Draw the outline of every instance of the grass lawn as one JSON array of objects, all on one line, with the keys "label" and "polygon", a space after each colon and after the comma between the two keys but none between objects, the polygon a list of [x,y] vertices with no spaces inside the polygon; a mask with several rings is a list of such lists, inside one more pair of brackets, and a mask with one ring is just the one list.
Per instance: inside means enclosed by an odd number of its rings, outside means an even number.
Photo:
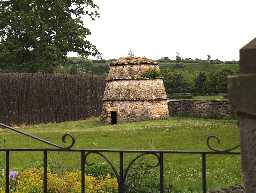
[{"label": "grass lawn", "polygon": [[[101,123],[98,118],[93,118],[85,120],[59,123],[43,124],[31,126],[25,126],[20,129],[23,130],[61,145],[61,137],[66,131],[76,137],[76,143],[75,148],[131,149],[137,149],[146,150],[150,149],[165,150],[192,150],[194,151],[207,150],[206,140],[208,135],[215,135],[220,137],[223,143],[217,147],[232,147],[239,144],[239,130],[236,120],[222,120],[172,117],[167,120],[146,121],[133,123],[124,123],[112,126]],[[165,177],[166,187],[169,183],[173,185],[176,192],[183,192],[191,190],[199,190],[201,177],[201,160],[200,156],[194,155],[172,155],[165,156]],[[226,186],[237,184],[241,182],[240,169],[240,156],[209,156],[207,160],[207,172],[209,189],[213,189]],[[0,134],[2,147],[15,148],[26,147],[30,148],[43,147],[48,147],[29,138],[21,136],[10,131],[1,130]],[[61,153],[50,153],[49,158],[49,165],[58,169],[78,169],[80,166],[79,154]],[[42,164],[42,153],[16,153],[11,155],[11,168],[17,169],[35,167]],[[118,164],[118,155],[110,154],[106,154],[114,163]],[[136,155],[125,155],[126,161],[130,160]],[[98,158],[91,157],[91,161],[104,162]],[[153,162],[152,157],[148,160]],[[1,155],[1,160],[5,155]],[[0,164],[4,164],[3,160]],[[5,138],[5,143],[2,142]]]},{"label": "grass lawn", "polygon": [[210,96],[206,95],[207,96],[193,96],[192,99],[197,100],[217,100],[221,101],[222,100],[226,100],[224,96],[217,96],[219,95],[214,96]]}]

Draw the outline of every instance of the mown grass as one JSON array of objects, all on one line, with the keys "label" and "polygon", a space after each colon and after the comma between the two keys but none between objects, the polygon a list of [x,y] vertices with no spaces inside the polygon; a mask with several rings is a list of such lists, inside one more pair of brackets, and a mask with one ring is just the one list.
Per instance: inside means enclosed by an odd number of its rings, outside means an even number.
[{"label": "mown grass", "polygon": [[[89,149],[93,148],[114,149],[167,150],[184,150],[199,151],[208,150],[206,140],[209,135],[215,135],[220,137],[223,143],[219,145],[215,144],[220,148],[231,147],[239,144],[239,130],[236,120],[221,120],[207,119],[185,118],[172,117],[167,120],[163,120],[147,121],[131,123],[123,123],[116,125],[105,125],[97,118],[93,118],[86,120],[60,123],[42,124],[31,126],[26,126],[20,129],[51,141],[61,145],[61,137],[66,131],[76,137],[76,143],[75,148],[82,148]],[[171,183],[175,192],[189,192],[189,190],[200,191],[201,173],[201,159],[200,155],[175,155],[165,155],[165,180],[166,186]],[[208,156],[207,163],[207,173],[209,190],[236,184],[241,182],[240,167],[240,156],[219,156]],[[49,165],[58,170],[71,170],[80,168],[80,155],[75,153],[50,153],[49,158]],[[2,130],[0,133],[1,141],[5,138],[5,143],[1,143],[1,147],[15,148],[26,147],[30,148],[43,147],[48,147],[46,145],[16,134]],[[42,165],[42,153],[33,153],[11,153],[11,168],[17,169],[34,167]],[[106,154],[113,162],[117,167],[118,163],[118,154]],[[99,157],[91,156],[91,162],[104,162]],[[130,154],[125,156],[126,163],[136,156]],[[153,163],[155,160],[152,156],[148,156],[148,161]],[[5,155],[1,155],[3,160]]]},{"label": "mown grass", "polygon": [[225,97],[224,96],[216,95],[207,95],[205,96],[193,96],[192,99],[197,100],[221,100],[219,101],[224,100],[225,100]]}]

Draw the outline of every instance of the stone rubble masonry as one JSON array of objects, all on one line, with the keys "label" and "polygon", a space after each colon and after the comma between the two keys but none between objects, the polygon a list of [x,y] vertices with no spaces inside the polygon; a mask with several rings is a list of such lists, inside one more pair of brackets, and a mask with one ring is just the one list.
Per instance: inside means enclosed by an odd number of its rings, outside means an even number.
[{"label": "stone rubble masonry", "polygon": [[193,117],[212,118],[234,118],[235,116],[233,109],[229,101],[230,100],[220,100],[222,101],[214,100],[192,100],[186,99],[188,100],[182,99],[184,100],[170,100],[168,101],[169,111],[171,116],[189,116]]},{"label": "stone rubble masonry", "polygon": [[122,57],[110,64],[110,66],[127,65],[145,65],[143,64],[148,65],[146,64],[151,65],[156,65],[158,64],[154,61],[150,59],[148,59],[145,57],[134,57],[130,56],[132,57]]},{"label": "stone rubble masonry", "polygon": [[117,111],[118,113],[118,120],[119,122],[126,121],[134,121],[152,119],[160,119],[167,118],[168,116],[168,109],[167,102],[162,100],[161,100],[159,101],[104,101],[103,106],[102,119],[106,121],[104,122],[110,123],[111,121],[109,114],[110,111]]},{"label": "stone rubble masonry", "polygon": [[111,112],[113,111],[117,112],[117,122],[128,121],[136,121],[152,119],[160,119],[167,118],[169,115],[167,100],[167,96],[165,91],[164,84],[162,79],[152,79],[142,78],[143,73],[150,69],[154,69],[159,70],[158,64],[152,60],[146,58],[136,57],[128,57],[124,58],[121,58],[114,62],[110,64],[110,69],[109,74],[107,78],[103,101],[103,105],[101,117],[102,121],[109,123],[111,122]]},{"label": "stone rubble masonry", "polygon": [[167,96],[165,90],[163,86],[163,80],[161,79],[156,79],[152,80],[123,80],[113,81],[107,82],[104,95],[104,100],[150,100],[163,99],[167,99]]},{"label": "stone rubble masonry", "polygon": [[160,70],[158,65],[152,64],[149,65],[149,64],[146,65],[144,64],[140,65],[127,65],[111,66],[110,69],[109,75],[106,80],[126,79],[140,79],[144,72],[150,69]]}]

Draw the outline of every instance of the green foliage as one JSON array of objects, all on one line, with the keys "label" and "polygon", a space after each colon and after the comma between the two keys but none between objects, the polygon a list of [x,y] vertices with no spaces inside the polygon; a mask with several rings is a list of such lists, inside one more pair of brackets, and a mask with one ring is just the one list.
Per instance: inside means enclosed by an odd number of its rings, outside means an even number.
[{"label": "green foliage", "polygon": [[207,95],[202,95],[204,96],[193,96],[192,99],[197,100],[215,100],[220,101],[225,100],[225,96],[219,95],[209,95],[211,96]]},{"label": "green foliage", "polygon": [[126,185],[127,189],[126,192],[128,193],[132,193],[136,192],[141,193],[148,193],[152,192],[157,193],[159,192],[160,183],[159,182],[159,172],[156,172],[155,168],[152,168],[147,161],[142,160],[138,160],[133,166],[130,170],[127,180]]},{"label": "green foliage", "polygon": [[200,73],[196,76],[195,80],[194,91],[197,93],[202,93],[202,94],[206,93],[207,89],[206,80],[207,82],[207,77],[206,73],[202,72],[198,72]]},{"label": "green foliage", "polygon": [[227,76],[235,74],[239,72],[239,65],[235,64],[216,64],[202,63],[204,64],[196,63],[185,63],[183,68],[177,68],[175,62],[173,63],[160,63],[160,67],[162,74],[164,78],[165,86],[167,91],[170,96],[177,92],[192,93],[195,95],[201,95],[219,93],[227,93]]},{"label": "green foliage", "polygon": [[214,73],[209,74],[209,76],[207,82],[207,89],[209,93],[226,93],[227,91],[227,77],[234,74],[235,73],[230,70],[226,69],[223,70],[214,72]]},{"label": "green foliage", "polygon": [[0,1],[0,68],[6,71],[31,72],[36,72],[40,71],[47,72],[52,72],[56,66],[60,65],[65,63],[67,54],[69,52],[76,52],[83,56],[94,55],[98,54],[96,47],[89,42],[86,37],[91,34],[90,30],[83,25],[82,16],[86,15],[87,16],[94,20],[99,15],[97,11],[98,7],[93,2],[93,0],[58,0],[54,1],[28,0],[8,0],[4,1]]},{"label": "green foliage", "polygon": [[165,86],[168,93],[175,93],[188,92],[189,90],[189,86],[188,82],[184,79],[183,73],[178,73],[174,72],[176,73],[172,73],[164,74],[164,76]]},{"label": "green foliage", "polygon": [[160,71],[160,70],[155,68],[151,68],[147,70],[141,75],[141,78],[150,79],[155,79],[160,78],[160,74],[161,76]]},{"label": "green foliage", "polygon": [[[92,164],[88,166],[87,165],[87,169],[86,173],[91,176],[98,177],[104,177],[110,174],[109,170],[109,166],[105,163],[94,163]],[[113,175],[112,173],[111,175]]]},{"label": "green foliage", "polygon": [[99,75],[104,75],[106,74],[108,70],[108,67],[103,60],[103,63],[100,59],[100,61],[92,61],[92,60],[80,57],[75,57],[77,58],[67,58],[67,60],[65,64],[57,66],[54,70],[55,73],[72,74],[91,73]]}]

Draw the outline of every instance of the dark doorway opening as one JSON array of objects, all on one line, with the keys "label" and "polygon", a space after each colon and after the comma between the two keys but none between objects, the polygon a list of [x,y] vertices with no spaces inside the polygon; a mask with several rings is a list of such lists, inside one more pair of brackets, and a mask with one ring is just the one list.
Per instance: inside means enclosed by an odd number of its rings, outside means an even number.
[{"label": "dark doorway opening", "polygon": [[111,111],[111,122],[112,126],[113,124],[117,124],[117,112],[115,111]]}]

